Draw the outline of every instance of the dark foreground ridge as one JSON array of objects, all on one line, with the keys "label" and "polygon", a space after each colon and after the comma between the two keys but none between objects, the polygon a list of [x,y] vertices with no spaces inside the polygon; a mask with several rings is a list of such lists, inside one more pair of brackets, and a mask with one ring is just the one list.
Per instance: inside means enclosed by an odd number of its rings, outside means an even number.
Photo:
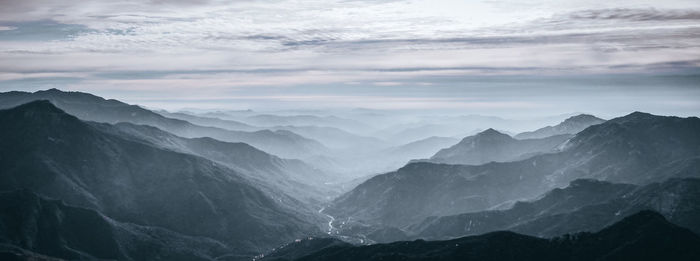
[{"label": "dark foreground ridge", "polygon": [[[319,248],[304,254],[292,249],[281,250],[268,256],[263,260],[334,260],[338,261],[365,260],[438,260],[442,261],[461,260],[621,260],[700,260],[700,237],[687,229],[671,224],[660,214],[650,211],[642,211],[624,219],[617,223],[596,233],[581,233],[549,239],[540,238],[522,235],[511,232],[497,232],[445,241],[425,241],[421,240],[364,246],[355,246],[339,243],[329,243],[327,239],[319,239],[322,243],[317,244]],[[287,247],[309,250],[310,243],[301,241]]]}]

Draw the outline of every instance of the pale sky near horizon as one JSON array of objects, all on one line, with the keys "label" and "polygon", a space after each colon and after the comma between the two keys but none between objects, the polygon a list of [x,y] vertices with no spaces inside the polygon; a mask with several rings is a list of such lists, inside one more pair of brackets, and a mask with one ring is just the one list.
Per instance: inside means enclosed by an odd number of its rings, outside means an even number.
[{"label": "pale sky near horizon", "polygon": [[145,1],[127,0],[105,1],[0,0],[0,91],[56,88],[83,91],[142,105],[174,110],[186,107],[236,109],[350,108],[450,110],[496,115],[519,113],[552,114],[579,111],[612,115],[638,110],[661,114],[698,115],[700,108],[700,1],[609,0],[605,1],[575,0],[491,0],[469,1],[447,0],[337,0]]}]

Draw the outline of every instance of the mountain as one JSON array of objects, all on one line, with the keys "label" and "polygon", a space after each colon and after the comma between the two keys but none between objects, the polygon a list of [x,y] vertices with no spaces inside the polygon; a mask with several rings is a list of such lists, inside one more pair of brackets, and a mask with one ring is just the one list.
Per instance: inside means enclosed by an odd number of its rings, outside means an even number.
[{"label": "mountain", "polygon": [[[495,232],[477,236],[466,237],[444,241],[426,241],[420,240],[361,246],[355,246],[339,243],[328,247],[329,243],[321,244],[317,251],[309,251],[308,247],[311,243],[299,242],[290,244],[285,248],[301,248],[301,251],[283,249],[284,252],[296,252],[290,256],[271,254],[263,260],[339,260],[446,260],[588,260],[696,260],[700,258],[700,237],[688,230],[670,223],[657,213],[650,211],[641,211],[595,233],[580,233],[549,239],[540,238],[522,235],[511,232]],[[306,255],[299,254],[304,250],[308,251]]]},{"label": "mountain", "polygon": [[291,125],[284,126],[274,126],[269,128],[273,130],[284,130],[293,132],[320,142],[326,146],[333,149],[350,149],[354,151],[379,148],[386,146],[386,142],[376,138],[357,135],[338,128],[308,125],[297,126]]},{"label": "mountain", "polygon": [[342,118],[334,116],[299,115],[284,115],[262,114],[258,114],[239,119],[239,120],[253,125],[266,127],[283,126],[308,126],[331,127],[344,130],[353,133],[366,133],[372,129],[370,126],[354,120]]},{"label": "mountain", "polygon": [[295,260],[311,253],[330,248],[347,247],[351,247],[352,245],[343,241],[333,238],[309,238],[305,239],[297,240],[282,247],[264,256],[263,260]]},{"label": "mountain", "polygon": [[552,152],[560,145],[570,138],[570,135],[560,135],[539,139],[533,139],[517,140],[506,134],[501,133],[493,129],[488,129],[475,135],[464,138],[457,144],[439,151],[429,159],[431,162],[453,164],[478,165],[490,162],[506,162],[525,158],[539,153]]},{"label": "mountain", "polygon": [[585,114],[581,114],[568,118],[559,124],[554,126],[549,126],[542,128],[536,130],[531,132],[524,132],[516,135],[515,138],[518,139],[535,139],[544,138],[557,135],[568,134],[575,134],[587,128],[587,127],[605,122],[605,120],[596,117],[592,115]]},{"label": "mountain", "polygon": [[577,134],[561,147],[559,152],[539,155],[513,162],[494,162],[476,166],[439,164],[426,162],[411,163],[393,172],[375,176],[335,200],[324,212],[333,216],[340,222],[350,219],[371,224],[378,224],[400,228],[418,222],[429,216],[441,216],[480,211],[506,206],[512,202],[534,198],[552,189],[565,186],[575,179],[587,178],[613,182],[643,185],[675,177],[700,177],[697,170],[700,154],[700,120],[696,117],[683,118],[657,116],[641,113],[633,113],[588,128]]},{"label": "mountain", "polygon": [[403,144],[435,136],[444,137],[463,137],[463,135],[474,133],[474,131],[470,130],[466,131],[450,124],[424,123],[426,124],[403,124],[396,126],[391,126],[374,134],[386,139],[395,142],[393,143]]},{"label": "mountain", "polygon": [[156,147],[149,143],[114,134],[118,131],[105,131],[64,112],[47,101],[35,101],[10,109],[0,111],[0,120],[3,124],[0,133],[0,191],[26,188],[46,197],[60,199],[68,204],[96,210],[117,221],[163,228],[183,235],[208,237],[226,244],[238,253],[252,254],[318,231],[312,215],[303,216],[284,207],[283,199],[269,197],[241,174],[221,164],[196,156]]},{"label": "mountain", "polygon": [[434,136],[431,137],[411,142],[398,146],[393,147],[383,151],[385,154],[390,156],[403,165],[410,160],[428,158],[436,153],[441,149],[454,145],[459,142],[459,139],[448,137],[440,137]]},{"label": "mountain", "polygon": [[626,184],[620,184],[591,180],[575,180],[566,188],[552,190],[536,200],[527,202],[518,202],[511,209],[479,212],[439,217],[431,217],[407,229],[415,233],[415,238],[432,239],[446,239],[495,231],[506,230],[539,237],[550,237],[584,231],[597,231],[618,221],[624,217],[645,209],[653,210],[665,216],[670,222],[690,229],[696,233],[700,232],[700,179],[690,178],[686,179],[671,179],[661,183],[653,183],[642,187]]},{"label": "mountain", "polygon": [[149,125],[186,138],[209,137],[224,141],[235,142],[244,142],[270,153],[282,157],[299,159],[320,153],[324,153],[327,149],[317,142],[303,137],[288,131],[278,131],[262,130],[253,132],[235,131],[212,127],[199,126],[183,120],[168,118],[135,105],[129,105],[116,100],[107,100],[87,93],[75,92],[65,92],[55,89],[33,92],[12,92],[0,93],[0,109],[14,107],[35,100],[48,100],[56,106],[77,117],[84,120],[108,123],[128,122],[136,124]]},{"label": "mountain", "polygon": [[241,131],[257,131],[262,129],[259,127],[253,126],[240,122],[231,120],[221,119],[214,117],[208,117],[193,115],[193,114],[177,112],[173,113],[161,110],[157,111],[157,113],[169,118],[177,119],[187,121],[191,123],[203,126],[213,127],[230,130]]},{"label": "mountain", "polygon": [[0,231],[0,242],[23,250],[56,258],[75,260],[109,259],[118,260],[212,260],[229,253],[233,251],[225,245],[210,238],[186,236],[162,228],[143,226],[115,221],[92,209],[69,206],[58,200],[53,200],[42,197],[28,190],[17,190],[9,192],[0,192]]},{"label": "mountain", "polygon": [[260,186],[266,187],[269,192],[278,196],[289,195],[308,203],[316,204],[335,194],[335,192],[324,184],[331,181],[335,178],[328,174],[312,167],[300,160],[280,158],[257,149],[245,143],[237,143],[223,142],[208,137],[188,139],[180,137],[150,126],[127,123],[118,123],[114,125],[94,123],[93,126],[104,131],[146,142],[162,148],[203,157],[222,164],[244,175],[250,180],[254,180]]}]

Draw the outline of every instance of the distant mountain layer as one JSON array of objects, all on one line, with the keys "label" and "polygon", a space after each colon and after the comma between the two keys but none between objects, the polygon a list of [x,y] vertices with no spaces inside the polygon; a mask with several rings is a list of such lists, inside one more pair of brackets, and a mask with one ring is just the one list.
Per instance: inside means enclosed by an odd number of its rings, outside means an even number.
[{"label": "distant mountain layer", "polygon": [[253,254],[303,236],[319,232],[312,216],[302,216],[286,207],[285,198],[271,198],[243,175],[219,163],[196,156],[162,148],[126,135],[119,135],[119,130],[105,131],[106,125],[96,127],[62,111],[47,101],[36,101],[7,110],[0,110],[0,120],[3,124],[0,133],[0,191],[25,188],[47,197],[60,199],[71,205],[93,209],[115,220],[145,226],[160,227],[183,235],[207,237],[224,243],[237,253]]},{"label": "distant mountain layer", "polygon": [[576,180],[564,189],[555,189],[545,194],[542,198],[529,202],[518,202],[511,209],[468,213],[451,216],[431,217],[409,228],[415,238],[432,239],[446,239],[495,231],[508,230],[519,233],[541,237],[552,237],[564,234],[585,231],[597,231],[641,210],[653,210],[663,215],[673,223],[690,229],[696,233],[700,233],[700,179],[690,178],[686,179],[671,179],[661,183],[653,183],[642,187],[626,184],[617,184],[592,180]]},{"label": "distant mountain layer", "polygon": [[309,125],[324,127],[331,127],[340,129],[355,133],[366,133],[372,128],[363,123],[354,120],[336,117],[336,116],[297,115],[283,115],[261,114],[241,118],[240,120],[253,125],[268,127],[281,126],[311,126]]},{"label": "distant mountain layer", "polygon": [[488,129],[473,136],[466,137],[456,144],[448,148],[442,149],[430,158],[430,162],[453,164],[479,165],[491,162],[504,162],[522,159],[541,153],[548,152],[554,152],[556,148],[571,137],[570,135],[560,135],[539,139],[532,139],[518,140],[492,129]]},{"label": "distant mountain layer", "polygon": [[[700,260],[700,237],[688,230],[670,223],[657,213],[649,211],[642,211],[624,219],[596,233],[582,233],[549,239],[538,238],[509,232],[495,232],[478,236],[465,237],[446,241],[425,241],[421,240],[364,246],[356,246],[340,243],[333,243],[326,239],[316,239],[320,243],[300,242],[294,243],[276,252],[270,254],[263,260],[335,260],[339,261],[348,260],[434,260],[438,261],[469,260],[589,260]],[[316,250],[311,249],[315,246]]]},{"label": "distant mountain layer", "polygon": [[165,111],[156,111],[157,113],[169,118],[178,119],[190,122],[191,123],[203,126],[215,127],[224,129],[242,131],[257,131],[263,128],[253,126],[240,122],[231,120],[221,119],[215,117],[211,117],[199,116],[186,113],[172,113]]},{"label": "distant mountain layer", "polygon": [[329,175],[314,168],[299,160],[291,159],[282,159],[264,152],[244,143],[236,143],[224,142],[207,137],[190,139],[180,137],[150,126],[127,123],[120,123],[113,125],[96,123],[92,125],[106,132],[114,132],[118,135],[128,137],[166,149],[200,156],[222,164],[244,175],[249,179],[257,182],[261,186],[266,187],[273,195],[283,191],[287,195],[300,199],[308,203],[317,203],[335,194],[323,184],[333,179]]},{"label": "distant mountain layer", "polygon": [[576,116],[571,117],[565,120],[561,123],[557,125],[553,126],[549,126],[530,132],[524,132],[516,135],[515,138],[520,139],[535,139],[548,137],[557,135],[568,134],[575,134],[581,131],[590,126],[598,124],[605,122],[605,120],[596,117],[592,115],[585,114],[581,114]]},{"label": "distant mountain layer", "polygon": [[165,117],[159,114],[134,105],[129,105],[116,100],[106,100],[88,93],[74,92],[65,92],[55,89],[31,93],[27,92],[12,92],[0,93],[0,109],[11,108],[35,100],[48,100],[61,109],[81,119],[85,120],[108,123],[128,122],[136,124],[150,125],[183,137],[191,138],[202,137],[209,137],[224,141],[235,142],[244,142],[265,151],[281,157],[298,159],[325,152],[328,149],[316,141],[309,139],[288,131],[277,131],[263,130],[251,132],[229,130],[215,127],[207,127],[193,124],[187,121]]},{"label": "distant mountain layer", "polygon": [[402,145],[390,148],[384,151],[384,153],[399,159],[404,163],[409,160],[424,159],[433,155],[441,149],[452,146],[459,142],[459,139],[448,137],[438,137],[434,136],[431,137],[415,141]]},{"label": "distant mountain layer", "polygon": [[326,213],[332,215],[339,220],[349,219],[388,226],[401,227],[420,221],[425,217],[448,215],[480,211],[519,200],[530,199],[557,187],[562,187],[576,179],[587,178],[620,183],[647,184],[675,177],[700,177],[698,170],[700,154],[700,119],[695,117],[685,118],[656,116],[638,112],[590,127],[580,132],[560,147],[560,152],[538,155],[524,160],[500,163],[490,163],[476,166],[439,164],[423,162],[409,164],[393,172],[376,176],[359,185],[351,191],[339,197],[326,209]]},{"label": "distant mountain layer", "polygon": [[386,146],[385,142],[379,139],[371,137],[357,135],[338,128],[309,125],[293,126],[295,125],[283,125],[270,127],[273,130],[287,130],[318,141],[330,148],[339,149],[351,149],[354,151],[362,150],[366,148],[374,149]]}]

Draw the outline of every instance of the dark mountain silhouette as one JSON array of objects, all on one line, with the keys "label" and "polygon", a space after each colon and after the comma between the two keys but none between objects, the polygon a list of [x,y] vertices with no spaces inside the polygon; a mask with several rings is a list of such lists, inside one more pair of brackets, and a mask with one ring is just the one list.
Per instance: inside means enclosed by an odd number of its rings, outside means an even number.
[{"label": "dark mountain silhouette", "polygon": [[348,247],[352,247],[352,245],[343,241],[333,238],[309,238],[307,239],[299,240],[288,244],[264,256],[263,260],[295,260],[310,254],[311,253],[323,250],[329,248]]},{"label": "dark mountain silhouette", "polygon": [[311,243],[301,242],[290,244],[285,248],[296,248],[300,251],[285,249],[279,250],[284,253],[294,253],[294,255],[277,255],[273,252],[265,260],[428,260],[590,260],[697,260],[700,256],[700,237],[688,230],[670,223],[657,213],[650,211],[641,211],[595,233],[580,233],[549,239],[538,238],[509,232],[494,232],[478,236],[465,237],[446,241],[425,241],[421,240],[362,246],[352,246],[340,243],[332,244],[326,239],[322,239],[318,250],[302,255],[298,252],[307,251]]},{"label": "dark mountain silhouette", "polygon": [[581,114],[568,118],[559,124],[554,126],[549,126],[530,132],[525,132],[515,135],[514,138],[519,139],[533,139],[544,138],[557,135],[568,134],[575,134],[587,128],[587,127],[605,122],[605,120],[596,117],[592,115],[585,114]]},{"label": "dark mountain silhouette", "polygon": [[491,162],[504,162],[522,159],[539,153],[552,152],[561,144],[571,137],[570,135],[560,135],[539,139],[532,139],[518,140],[492,129],[488,129],[473,136],[466,137],[456,144],[448,148],[442,149],[430,158],[430,162],[453,164],[478,165]]},{"label": "dark mountain silhouette", "polygon": [[62,200],[68,204],[94,209],[117,221],[164,228],[184,235],[208,237],[225,243],[238,253],[254,253],[317,231],[314,221],[282,208],[278,199],[268,197],[241,174],[215,162],[199,157],[157,147],[149,143],[103,131],[98,128],[62,111],[47,101],[36,101],[0,112],[0,120],[3,124],[0,133],[0,190],[29,189],[41,195]]},{"label": "dark mountain silhouette", "polygon": [[281,157],[290,158],[302,158],[319,153],[324,153],[327,149],[317,142],[288,131],[277,131],[263,130],[252,132],[236,131],[213,127],[199,126],[183,120],[168,118],[139,106],[126,104],[116,100],[107,100],[91,94],[78,92],[65,92],[55,89],[31,93],[27,92],[12,92],[0,93],[0,108],[11,108],[35,100],[48,100],[56,106],[77,117],[84,120],[108,123],[128,122],[136,124],[150,125],[177,135],[188,138],[209,137],[224,141],[235,142],[243,142],[265,151]]},{"label": "dark mountain silhouette", "polygon": [[531,199],[556,187],[563,187],[575,179],[588,178],[620,183],[647,184],[673,177],[699,177],[700,173],[696,171],[700,154],[700,119],[695,117],[685,118],[656,116],[641,113],[632,114],[589,127],[572,138],[560,148],[561,152],[538,155],[524,160],[501,163],[490,163],[476,166],[439,164],[423,162],[409,164],[393,172],[376,176],[359,185],[354,189],[338,198],[326,209],[326,213],[335,216],[337,220],[353,219],[375,224],[402,227],[417,222],[429,216],[440,216],[485,210],[519,200]]},{"label": "dark mountain silhouette", "polygon": [[542,237],[550,237],[584,231],[597,231],[618,221],[624,217],[642,210],[649,209],[660,213],[673,223],[690,229],[700,234],[700,192],[700,179],[673,179],[660,183],[654,183],[641,187],[625,184],[617,184],[592,180],[576,180],[564,189],[555,189],[545,194],[542,198],[529,202],[518,202],[511,209],[468,213],[451,216],[431,217],[418,224],[412,226],[408,229],[416,233],[416,238],[431,239],[446,239],[501,230],[508,230],[524,234]]},{"label": "dark mountain silhouette", "polygon": [[[69,206],[60,201],[43,198],[28,190],[19,190],[10,192],[0,192],[0,230],[0,243],[18,248],[16,249],[0,249],[0,253],[5,252],[8,255],[30,252],[29,256],[41,255],[70,260],[110,259],[117,260],[210,260],[231,252],[227,246],[210,238],[185,236],[162,228],[143,226],[115,221],[92,209]],[[28,258],[17,260],[33,260]],[[0,255],[0,259],[7,260]]]}]

